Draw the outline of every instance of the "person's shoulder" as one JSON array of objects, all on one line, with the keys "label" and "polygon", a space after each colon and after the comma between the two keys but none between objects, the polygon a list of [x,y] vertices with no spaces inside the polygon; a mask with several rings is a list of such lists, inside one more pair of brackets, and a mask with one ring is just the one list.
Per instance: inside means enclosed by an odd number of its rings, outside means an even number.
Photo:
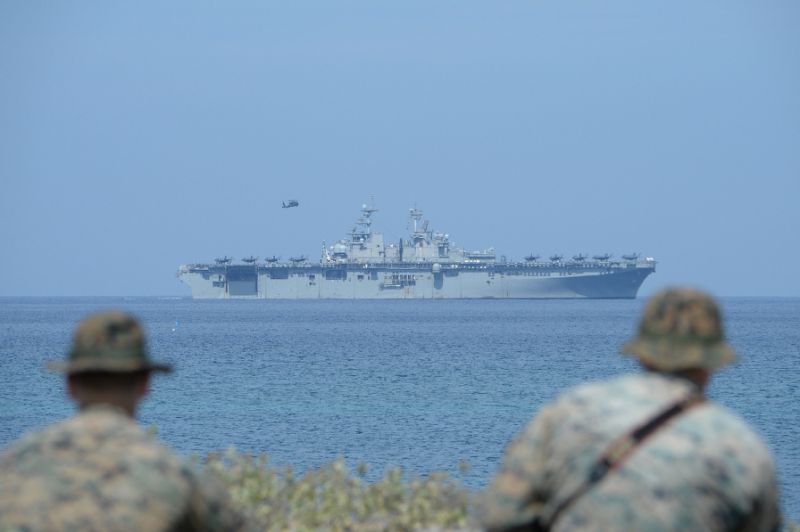
[{"label": "person's shoulder", "polygon": [[647,395],[655,386],[659,385],[658,379],[644,373],[632,373],[619,375],[605,379],[586,382],[571,387],[560,394],[553,403],[559,405],[596,401],[605,397],[623,399],[629,396]]},{"label": "person's shoulder", "polygon": [[8,447],[0,454],[0,470],[4,469],[19,462],[29,456],[38,454],[48,447],[52,441],[56,439],[62,434],[70,432],[71,428],[74,424],[74,418],[68,418],[40,428],[34,429],[25,433],[16,440],[10,443]]},{"label": "person's shoulder", "polygon": [[719,402],[710,399],[704,403],[705,410],[705,414],[713,419],[716,426],[725,426],[737,430],[744,430],[752,432],[754,430],[748,421],[739,413]]},{"label": "person's shoulder", "polygon": [[146,430],[139,426],[135,420],[111,409],[102,408],[84,411],[64,420],[26,434],[10,445],[0,456],[0,472],[16,469],[26,470],[32,467],[39,471],[46,469],[45,464],[52,464],[52,470],[61,470],[66,460],[73,456],[84,456],[79,469],[94,470],[107,462],[122,463],[134,469],[140,468],[186,478],[191,475],[187,472],[188,467],[182,459],[167,447],[159,442]]},{"label": "person's shoulder", "polygon": [[738,413],[721,404],[712,401],[708,401],[697,408],[693,415],[687,417],[687,423],[699,425],[703,432],[713,435],[715,439],[731,449],[738,449],[747,454],[759,454],[768,456],[769,452],[766,442],[758,431]]},{"label": "person's shoulder", "polygon": [[596,380],[578,384],[563,391],[552,400],[541,406],[535,416],[531,419],[522,432],[521,439],[532,439],[531,434],[546,432],[561,424],[565,418],[574,420],[580,417],[585,417],[627,394],[626,389],[631,388],[631,376],[623,375],[604,380]]}]

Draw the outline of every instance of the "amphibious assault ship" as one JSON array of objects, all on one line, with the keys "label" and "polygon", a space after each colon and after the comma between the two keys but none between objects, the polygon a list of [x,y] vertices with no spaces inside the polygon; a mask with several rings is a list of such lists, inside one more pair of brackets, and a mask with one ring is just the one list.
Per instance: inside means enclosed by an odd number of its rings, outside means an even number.
[{"label": "amphibious assault ship", "polygon": [[437,299],[507,298],[635,298],[639,288],[647,276],[655,271],[656,262],[652,257],[641,258],[636,254],[624,255],[618,261],[608,254],[590,257],[580,254],[566,260],[560,255],[553,255],[546,261],[535,255],[528,255],[522,263],[497,257],[493,248],[477,251],[470,251],[452,245],[448,234],[433,231],[419,208],[409,209],[411,236],[396,242],[387,242],[383,234],[372,230],[372,216],[378,210],[365,204],[349,236],[327,247],[324,242],[318,263],[310,263],[305,256],[293,257],[284,263],[274,255],[261,263],[252,255],[238,264],[226,256],[211,263],[181,265],[177,275],[190,288],[194,299]]}]

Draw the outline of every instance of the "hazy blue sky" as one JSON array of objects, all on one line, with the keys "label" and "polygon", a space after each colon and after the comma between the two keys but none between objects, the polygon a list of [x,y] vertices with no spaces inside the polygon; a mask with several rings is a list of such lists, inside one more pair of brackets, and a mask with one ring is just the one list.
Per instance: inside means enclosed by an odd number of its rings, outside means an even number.
[{"label": "hazy blue sky", "polygon": [[[174,273],[181,263],[207,261],[219,255],[317,255],[323,240],[332,243],[349,231],[362,203],[375,196],[377,227],[395,239],[406,234],[406,210],[415,204],[458,244],[471,248],[495,247],[499,253],[520,260],[526,253],[640,252],[660,260],[657,273],[645,282],[641,295],[673,282],[693,284],[723,295],[800,295],[800,1],[537,1],[133,2],[124,7],[106,2],[8,2],[0,6],[0,295],[189,295]],[[281,210],[280,201],[299,198],[301,208]]]}]

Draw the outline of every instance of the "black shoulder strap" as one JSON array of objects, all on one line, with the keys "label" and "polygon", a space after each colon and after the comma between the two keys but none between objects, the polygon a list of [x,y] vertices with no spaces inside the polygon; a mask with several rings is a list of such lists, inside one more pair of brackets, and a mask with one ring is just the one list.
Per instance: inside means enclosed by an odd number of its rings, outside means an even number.
[{"label": "black shoulder strap", "polygon": [[561,514],[580,497],[604,478],[607,474],[615,469],[648,437],[665,425],[667,421],[705,400],[700,393],[692,393],[692,394],[676,402],[614,441],[598,459],[591,470],[586,481],[568,497],[559,504],[551,516],[547,524],[540,522],[535,524],[534,528],[540,530],[548,530],[556,521]]}]

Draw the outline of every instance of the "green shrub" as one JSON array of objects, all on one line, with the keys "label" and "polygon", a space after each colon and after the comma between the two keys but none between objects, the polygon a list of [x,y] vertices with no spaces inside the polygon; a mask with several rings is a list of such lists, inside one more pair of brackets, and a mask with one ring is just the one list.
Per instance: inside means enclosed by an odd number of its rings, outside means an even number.
[{"label": "green shrub", "polygon": [[364,479],[367,469],[367,465],[359,464],[355,473],[349,470],[343,459],[338,459],[319,469],[297,476],[291,467],[272,467],[266,455],[254,457],[230,450],[222,454],[209,455],[207,467],[225,482],[235,505],[265,530],[351,530],[358,531],[477,528],[469,518],[470,492],[460,482],[444,473],[438,472],[423,478],[404,475],[400,468],[389,469],[378,481],[369,482]]}]

